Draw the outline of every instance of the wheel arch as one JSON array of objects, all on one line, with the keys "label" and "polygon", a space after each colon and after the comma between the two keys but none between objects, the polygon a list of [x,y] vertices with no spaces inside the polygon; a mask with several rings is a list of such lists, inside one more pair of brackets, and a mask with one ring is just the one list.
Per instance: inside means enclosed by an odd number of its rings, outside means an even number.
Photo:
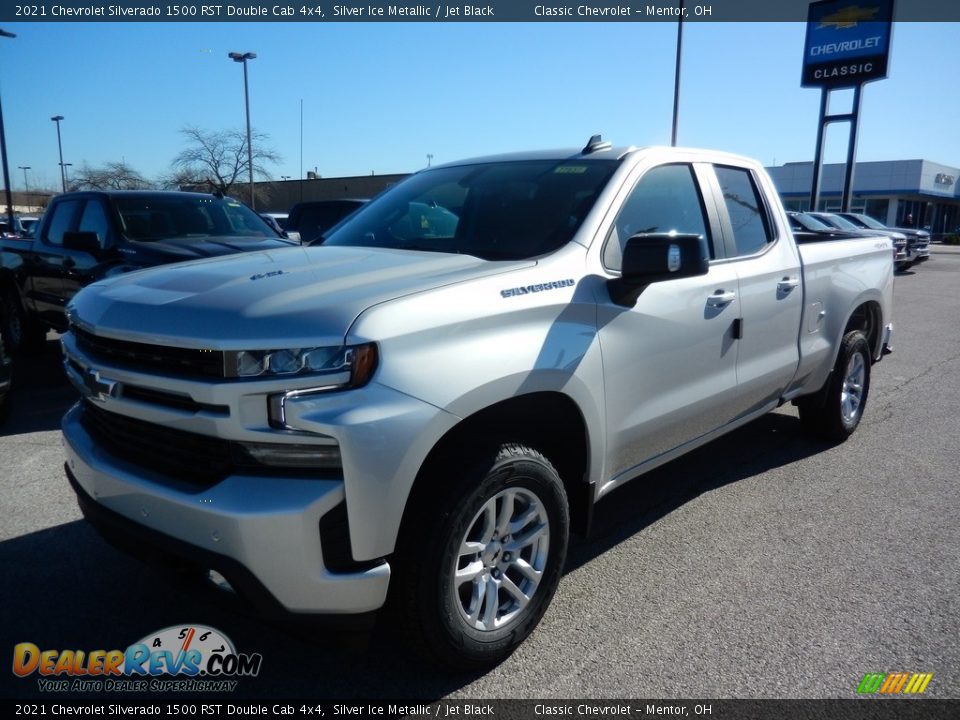
[{"label": "wheel arch", "polygon": [[872,352],[872,358],[874,362],[880,357],[883,332],[883,320],[882,309],[878,300],[866,300],[856,307],[851,313],[837,343],[838,351],[840,340],[853,330],[860,330],[864,335]]},{"label": "wheel arch", "polygon": [[589,430],[583,414],[573,399],[558,391],[542,391],[511,397],[479,410],[463,419],[441,437],[427,455],[411,488],[401,522],[401,533],[406,522],[430,500],[430,489],[440,481],[435,469],[444,463],[478,452],[493,451],[501,443],[512,442],[528,446],[540,452],[553,464],[560,476],[568,497],[571,525],[573,532],[584,535],[589,531],[594,496],[593,485],[589,482],[590,452]]}]

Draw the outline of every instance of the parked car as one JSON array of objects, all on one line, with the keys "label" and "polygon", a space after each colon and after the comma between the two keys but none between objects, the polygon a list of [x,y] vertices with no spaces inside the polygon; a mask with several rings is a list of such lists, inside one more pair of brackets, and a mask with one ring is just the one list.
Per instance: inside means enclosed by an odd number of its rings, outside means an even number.
[{"label": "parked car", "polygon": [[368,199],[338,199],[336,200],[321,200],[298,203],[290,210],[286,229],[290,239],[297,240],[303,244],[309,244],[324,235],[328,230],[368,202]]},{"label": "parked car", "polygon": [[370,616],[391,597],[410,643],[447,668],[476,668],[502,661],[532,632],[547,609],[562,575],[570,531],[587,532],[595,502],[626,482],[793,400],[803,428],[838,443],[855,432],[867,404],[872,365],[883,356],[892,338],[893,270],[889,237],[872,236],[796,244],[774,185],[760,163],[725,153],[677,148],[612,147],[595,136],[583,149],[475,159],[426,169],[396,184],[337,226],[320,246],[220,259],[117,277],[83,289],[69,305],[70,331],[62,338],[67,374],[83,398],[63,419],[66,472],[87,520],[134,553],[158,546],[207,572],[269,614],[333,614],[341,620]]},{"label": "parked car", "polygon": [[[895,249],[895,270],[900,271],[907,269],[911,264],[909,258],[910,254],[909,241],[906,234],[886,228],[880,229],[868,229],[851,221],[840,213],[810,212],[808,215],[839,230],[852,233],[858,233],[868,235],[881,235],[889,237],[893,240]],[[896,252],[898,248],[902,248],[902,254]]]},{"label": "parked car", "polygon": [[220,255],[288,247],[294,244],[275,233],[257,214],[238,201],[220,196],[200,193],[144,191],[93,191],[60,194],[53,198],[40,223],[35,239],[6,238],[0,241],[0,250],[11,258],[0,270],[0,301],[4,308],[4,329],[10,351],[42,343],[48,327],[66,330],[65,305],[81,287],[103,278],[146,267]]},{"label": "parked car", "polygon": [[857,226],[873,232],[892,231],[905,235],[907,239],[907,258],[904,267],[909,267],[913,265],[927,261],[930,257],[929,247],[930,239],[930,232],[926,229],[921,229],[897,227],[889,227],[877,220],[867,215],[858,213],[839,213],[840,216]]},{"label": "parked car", "polygon": [[39,217],[31,216],[22,216],[19,218],[20,226],[20,235],[23,237],[33,237],[36,226],[39,221]]},{"label": "parked car", "polygon": [[286,233],[286,225],[288,218],[288,214],[286,213],[263,212],[259,214],[262,219],[280,235],[284,237],[289,237]]},{"label": "parked car", "polygon": [[[828,224],[805,212],[791,211],[787,213],[795,238],[801,243],[810,240],[818,241],[823,236],[838,237],[842,238],[854,235],[873,234],[868,231],[860,230],[844,230]],[[906,236],[900,233],[890,232],[885,234],[893,241],[893,260],[897,269],[901,269],[907,258],[906,247],[907,243]]]}]

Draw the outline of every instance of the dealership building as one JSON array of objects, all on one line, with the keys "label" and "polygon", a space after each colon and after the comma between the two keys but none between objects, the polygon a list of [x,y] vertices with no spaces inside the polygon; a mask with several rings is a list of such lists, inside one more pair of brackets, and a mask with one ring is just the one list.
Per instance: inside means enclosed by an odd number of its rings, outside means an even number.
[{"label": "dealership building", "polygon": [[[907,214],[912,215],[915,227],[929,227],[934,235],[960,231],[960,169],[924,160],[896,160],[898,161],[858,162],[855,167],[850,211],[865,213],[891,226],[902,226]],[[788,210],[809,210],[813,169],[813,162],[796,162],[767,168]],[[821,179],[819,210],[834,211],[840,210],[845,164],[824,164]]]}]

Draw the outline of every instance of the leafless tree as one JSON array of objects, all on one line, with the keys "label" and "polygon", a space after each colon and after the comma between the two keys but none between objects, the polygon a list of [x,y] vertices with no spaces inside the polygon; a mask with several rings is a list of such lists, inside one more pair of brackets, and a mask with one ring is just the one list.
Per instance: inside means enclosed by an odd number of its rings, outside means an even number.
[{"label": "leafless tree", "polygon": [[118,162],[107,162],[103,167],[91,167],[85,163],[78,170],[71,174],[69,180],[70,190],[146,189],[152,187],[152,183],[146,179],[137,171],[122,161]]},{"label": "leafless tree", "polygon": [[[181,130],[186,140],[186,146],[171,162],[173,174],[166,180],[180,187],[189,186],[193,189],[201,189],[239,196],[248,202],[246,183],[248,172],[246,133],[240,130],[228,130],[210,131],[189,125]],[[266,134],[254,131],[252,137],[254,179],[264,180],[272,179],[264,165],[278,163],[282,157],[268,145],[269,138]]]}]

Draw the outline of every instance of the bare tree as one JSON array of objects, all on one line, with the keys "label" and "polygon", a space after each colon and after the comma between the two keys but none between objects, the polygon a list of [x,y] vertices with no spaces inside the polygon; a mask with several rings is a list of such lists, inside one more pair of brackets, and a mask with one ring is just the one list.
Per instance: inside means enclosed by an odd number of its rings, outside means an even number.
[{"label": "bare tree", "polygon": [[[239,194],[249,202],[248,192],[244,183],[248,176],[246,132],[238,130],[209,131],[193,126],[187,126],[180,131],[186,138],[186,146],[171,162],[173,173],[167,180],[181,186],[188,185],[196,189],[215,191],[225,194]],[[269,138],[266,134],[254,131],[252,137],[254,178],[269,180],[271,176],[264,166],[281,161],[281,156],[267,145]]]},{"label": "bare tree", "polygon": [[69,180],[70,190],[142,189],[149,188],[153,185],[137,171],[122,161],[118,162],[107,162],[103,167],[91,167],[85,163],[81,166],[79,170],[73,173]]}]

